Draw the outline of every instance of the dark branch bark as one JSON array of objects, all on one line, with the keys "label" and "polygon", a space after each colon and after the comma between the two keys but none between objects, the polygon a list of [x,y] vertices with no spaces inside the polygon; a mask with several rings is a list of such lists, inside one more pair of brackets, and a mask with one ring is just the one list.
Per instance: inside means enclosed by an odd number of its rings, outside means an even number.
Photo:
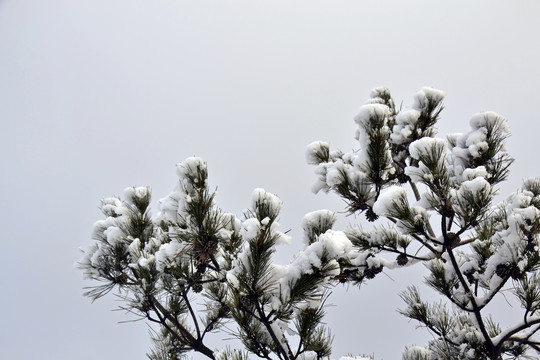
[{"label": "dark branch bark", "polygon": [[284,360],[291,360],[290,358],[292,354],[288,354],[275,334],[268,319],[264,313],[264,312],[258,303],[255,306],[261,321],[269,333],[275,345],[278,350],[278,355],[281,359],[282,356]]},{"label": "dark branch bark", "polygon": [[[169,320],[181,334],[180,340],[187,345],[192,349],[205,355],[211,359],[215,359],[213,352],[210,348],[206,347],[201,340],[194,337],[183,325],[179,323],[177,319],[170,314],[159,302],[153,296],[149,296],[148,300],[150,304],[160,319],[163,326],[165,326],[169,331],[170,327],[165,320]],[[173,334],[177,334],[174,331]]]},{"label": "dark branch bark", "polygon": [[486,343],[486,347],[490,354],[490,356],[494,356],[493,359],[498,359],[500,356],[499,349],[495,347],[486,329],[481,313],[481,308],[477,305],[475,297],[470,288],[469,285],[461,273],[460,269],[455,257],[451,248],[447,248],[447,252],[449,255],[452,265],[457,276],[459,281],[468,295],[470,300],[469,300],[473,308],[473,313],[477,321],[478,325]]}]

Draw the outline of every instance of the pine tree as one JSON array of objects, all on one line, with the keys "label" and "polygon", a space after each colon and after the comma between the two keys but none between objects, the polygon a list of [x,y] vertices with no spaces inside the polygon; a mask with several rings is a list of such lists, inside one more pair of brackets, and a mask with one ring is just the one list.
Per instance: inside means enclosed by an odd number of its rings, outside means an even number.
[{"label": "pine tree", "polygon": [[[540,352],[540,339],[535,335],[540,327],[540,257],[538,243],[540,228],[540,178],[526,179],[520,189],[499,204],[494,204],[498,184],[507,179],[512,159],[504,147],[509,131],[504,118],[491,111],[472,116],[469,132],[448,135],[446,139],[436,137],[436,124],[443,109],[444,92],[426,87],[417,93],[412,106],[398,111],[388,89],[376,88],[355,119],[360,149],[347,153],[331,150],[328,143],[319,141],[309,145],[306,154],[307,162],[315,166],[317,178],[312,190],[336,193],[346,201],[348,213],[365,214],[365,231],[360,225],[340,231],[332,229],[338,216],[327,209],[306,214],[302,223],[307,244],[286,267],[272,262],[276,244],[290,242],[290,237],[279,230],[280,199],[262,189],[253,191],[251,209],[239,217],[222,211],[215,203],[215,193],[209,189],[207,165],[200,158],[189,158],[177,166],[179,181],[172,192],[160,201],[159,212],[153,217],[150,213],[150,190],[146,187],[125,189],[123,198],[103,199],[101,209],[106,218],[96,223],[93,235],[94,243],[86,249],[79,265],[86,277],[104,283],[90,289],[86,294],[95,300],[113,290],[123,297],[125,309],[157,324],[150,359],[181,359],[188,351],[196,351],[212,359],[247,359],[251,357],[288,360],[330,359],[332,336],[323,323],[326,301],[334,285],[342,283],[362,284],[386,269],[396,269],[424,264],[429,272],[424,282],[441,296],[441,302],[427,303],[413,283],[401,296],[406,306],[399,313],[418,322],[434,335],[427,347],[412,346],[404,350],[403,359],[509,359],[528,358]],[[486,308],[500,296],[511,297],[522,307],[522,315],[504,330]],[[243,342],[244,350],[212,349],[206,336],[215,330],[235,336]]]}]

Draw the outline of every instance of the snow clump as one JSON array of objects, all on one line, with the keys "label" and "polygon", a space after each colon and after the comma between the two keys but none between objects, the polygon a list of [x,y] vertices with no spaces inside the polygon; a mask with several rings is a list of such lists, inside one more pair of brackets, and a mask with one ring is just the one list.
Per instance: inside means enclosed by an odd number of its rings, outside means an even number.
[{"label": "snow clump", "polygon": [[390,215],[394,212],[395,204],[401,201],[407,201],[407,194],[406,189],[400,186],[394,185],[385,190],[379,197],[373,206],[373,210],[378,216]]}]

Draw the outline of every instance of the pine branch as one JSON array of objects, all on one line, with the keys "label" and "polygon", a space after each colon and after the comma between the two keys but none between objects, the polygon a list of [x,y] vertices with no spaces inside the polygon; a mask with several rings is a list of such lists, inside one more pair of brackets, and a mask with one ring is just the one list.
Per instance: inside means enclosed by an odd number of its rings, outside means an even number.
[{"label": "pine branch", "polygon": [[181,332],[181,336],[177,335],[178,339],[195,351],[199,352],[205,355],[210,358],[215,360],[212,350],[207,347],[202,343],[200,339],[196,339],[183,325],[179,323],[177,319],[170,315],[170,313],[161,305],[159,301],[152,296],[148,296],[148,301],[160,319],[162,325],[168,329],[172,334],[176,334],[168,325],[166,320],[168,320]]},{"label": "pine branch", "polygon": [[452,265],[457,276],[461,284],[465,291],[469,296],[469,300],[473,308],[473,313],[477,321],[478,325],[486,343],[488,350],[490,354],[495,355],[496,349],[486,329],[481,313],[481,308],[476,304],[476,299],[469,286],[469,285],[461,273],[459,266],[454,256],[452,248],[447,248],[446,250],[449,255]]},{"label": "pine branch", "polygon": [[197,332],[197,339],[201,340],[201,332],[199,326],[198,320],[192,307],[188,297],[186,294],[186,292],[182,292],[181,295],[184,300],[186,304]]},{"label": "pine branch", "polygon": [[[434,255],[439,256],[440,256],[441,252],[438,251],[433,247],[426,241],[419,237],[418,235],[414,234],[408,234],[411,236],[420,243],[431,251]],[[393,222],[393,223],[397,223],[397,220],[391,217],[387,216],[387,219]],[[433,242],[438,243],[433,239],[429,239]]]},{"label": "pine branch", "polygon": [[270,335],[277,349],[277,354],[281,359],[286,360],[292,360],[292,353],[286,351],[283,347],[281,343],[272,329],[271,324],[263,310],[256,301],[255,307],[260,320]]},{"label": "pine branch", "polygon": [[[512,336],[518,333],[523,330],[533,326],[533,325],[540,324],[540,317],[537,317],[531,320],[530,320],[525,323],[520,323],[519,325],[515,325],[509,329],[508,329],[502,334],[497,337],[496,337],[495,341],[497,344],[497,348],[500,348],[504,342],[509,340]],[[539,330],[538,326],[534,331],[534,333],[538,331]],[[520,340],[516,340],[514,341],[518,341]],[[529,337],[531,336],[530,334]]]}]

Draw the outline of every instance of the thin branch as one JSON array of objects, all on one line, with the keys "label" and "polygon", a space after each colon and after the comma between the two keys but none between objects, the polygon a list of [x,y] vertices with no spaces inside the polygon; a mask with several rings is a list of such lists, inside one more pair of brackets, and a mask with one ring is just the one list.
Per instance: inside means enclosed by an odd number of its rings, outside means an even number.
[{"label": "thin branch", "polygon": [[[469,285],[463,276],[461,272],[458,264],[453,253],[452,248],[446,248],[447,252],[449,255],[452,265],[457,276],[466,293],[469,294],[469,300],[473,308],[473,312],[476,319],[481,332],[485,339],[488,350],[491,353],[495,348],[495,347],[486,329],[481,313],[481,308],[476,304],[476,299],[469,286]],[[444,232],[446,232],[446,228],[444,226]]]},{"label": "thin branch", "polygon": [[148,317],[149,320],[158,322],[159,323],[163,326],[178,340],[182,343],[187,343],[186,339],[182,336],[178,334],[167,324],[166,317],[152,304],[153,309],[159,319],[159,322],[154,319],[150,317]]},{"label": "thin branch", "polygon": [[[410,234],[414,239],[418,241],[423,245],[429,249],[432,253],[436,255],[440,255],[440,252],[439,252],[433,247],[432,246],[417,235],[415,234]],[[394,223],[397,223],[397,220],[392,217],[387,217],[387,219]]]},{"label": "thin branch", "polygon": [[262,319],[262,323],[266,328],[270,335],[278,351],[278,355],[281,359],[281,355],[282,355],[284,360],[291,360],[289,356],[293,354],[287,354],[287,352],[283,347],[281,343],[274,332],[269,321],[268,320],[263,310],[257,302],[255,305],[258,315],[259,313],[259,318]]},{"label": "thin branch", "polygon": [[198,322],[197,318],[193,310],[188,297],[186,294],[186,292],[182,292],[181,295],[185,302],[187,306],[194,324],[196,329],[198,339],[201,339],[201,333]]},{"label": "thin branch", "polygon": [[415,183],[410,180],[409,179],[409,183],[412,189],[415,196],[416,201],[420,201],[421,200],[421,196]]},{"label": "thin branch", "polygon": [[[166,320],[170,320],[180,332],[183,338],[182,342],[190,346],[193,350],[201,353],[212,359],[215,359],[214,355],[212,350],[205,346],[200,339],[196,339],[183,325],[179,323],[177,319],[170,314],[159,302],[154,296],[149,296],[148,299],[149,303],[156,313],[160,319],[163,319],[162,323],[169,331],[170,327],[167,325]],[[159,315],[161,312],[161,316]]]},{"label": "thin branch", "polygon": [[389,252],[407,256],[407,257],[415,260],[424,261],[428,261],[432,259],[427,257],[422,257],[405,253],[396,249],[391,248],[383,246],[382,245],[381,250]]},{"label": "thin branch", "polygon": [[[497,344],[497,348],[500,348],[505,341],[510,340],[510,338],[514,335],[523,330],[533,326],[533,325],[540,324],[540,317],[538,317],[532,320],[531,320],[526,323],[521,323],[520,325],[516,326],[512,329],[507,331],[503,336],[497,336],[496,339]],[[536,329],[534,329],[533,333],[539,330],[538,326]]]},{"label": "thin branch", "polygon": [[[480,309],[481,309],[489,304],[491,300],[496,296],[506,283],[510,277],[511,276],[507,275],[494,290],[492,290],[485,296],[480,299],[481,303],[483,304],[479,305]],[[503,295],[505,298],[504,294]],[[508,299],[507,302],[508,304]]]}]

